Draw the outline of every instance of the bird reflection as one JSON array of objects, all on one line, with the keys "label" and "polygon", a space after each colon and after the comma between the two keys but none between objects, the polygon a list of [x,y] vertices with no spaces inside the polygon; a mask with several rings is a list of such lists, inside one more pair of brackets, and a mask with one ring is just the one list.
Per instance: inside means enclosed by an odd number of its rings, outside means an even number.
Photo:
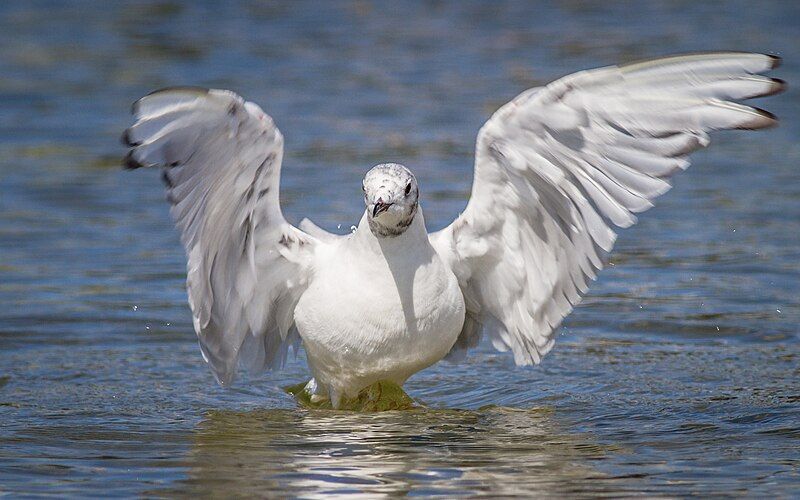
[{"label": "bird reflection", "polygon": [[264,410],[245,412],[211,411],[197,427],[188,461],[188,477],[180,488],[182,492],[224,496],[234,491],[238,494],[319,496],[337,494],[376,496],[406,494],[471,494],[516,495],[529,493],[565,495],[591,491],[597,493],[598,479],[608,479],[592,468],[591,463],[606,456],[609,450],[590,442],[588,435],[568,433],[559,428],[551,409],[515,410],[497,407],[490,407],[476,411],[420,409],[367,414],[310,410]]}]

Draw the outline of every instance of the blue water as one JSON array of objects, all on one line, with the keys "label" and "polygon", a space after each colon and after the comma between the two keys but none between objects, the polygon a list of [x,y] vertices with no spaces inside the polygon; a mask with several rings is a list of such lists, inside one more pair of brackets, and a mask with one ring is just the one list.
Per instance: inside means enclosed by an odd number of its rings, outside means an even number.
[{"label": "blue water", "polygon": [[178,1],[118,2],[38,2],[5,0],[0,11],[0,494],[187,496],[369,494],[620,496],[741,495],[791,497],[800,489],[800,99],[796,90],[757,103],[782,117],[782,127],[763,133],[722,133],[635,228],[623,232],[611,263],[580,307],[566,321],[553,352],[537,368],[517,369],[510,358],[484,345],[462,365],[439,364],[413,377],[405,388],[429,409],[373,414],[302,410],[281,388],[308,378],[302,355],[284,371],[242,378],[232,390],[218,388],[199,355],[184,292],[184,255],[169,219],[157,172],[122,172],[119,133],[130,124],[129,103],[150,90],[168,85],[191,84],[232,89],[263,106],[287,137],[281,200],[291,222],[307,216],[331,230],[347,231],[361,212],[360,178],[373,163],[398,160],[413,169],[421,182],[426,219],[432,230],[447,225],[467,203],[475,133],[489,114],[520,91],[580,69],[677,52],[720,49],[772,52],[786,59],[775,75],[800,86],[800,5],[795,2],[661,2],[653,3],[403,2],[289,3]]}]

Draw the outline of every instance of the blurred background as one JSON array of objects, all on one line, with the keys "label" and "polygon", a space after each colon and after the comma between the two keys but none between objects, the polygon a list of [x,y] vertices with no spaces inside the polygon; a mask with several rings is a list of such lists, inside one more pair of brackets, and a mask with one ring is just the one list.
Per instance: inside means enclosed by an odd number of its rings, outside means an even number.
[{"label": "blurred background", "polygon": [[[0,5],[0,484],[0,494],[189,495],[458,494],[623,495],[635,493],[675,496],[714,493],[791,496],[800,486],[800,121],[800,59],[800,4],[794,1],[494,2],[4,1]],[[328,229],[345,233],[361,214],[360,179],[374,163],[398,160],[419,176],[429,229],[445,227],[465,206],[471,182],[473,145],[477,131],[490,114],[521,91],[578,70],[673,53],[736,49],[784,56],[784,66],[772,74],[790,82],[788,93],[755,103],[782,117],[781,128],[759,133],[721,133],[636,228],[623,232],[611,262],[583,303],[565,322],[555,349],[538,368],[516,369],[511,358],[484,346],[459,366],[441,363],[413,377],[406,389],[429,410],[367,415],[302,410],[281,388],[308,378],[302,353],[285,371],[241,378],[232,390],[218,388],[199,355],[184,291],[185,260],[156,171],[122,172],[120,134],[131,122],[130,104],[145,93],[169,85],[198,85],[235,90],[271,114],[287,138],[281,192],[286,217],[295,224],[305,215]]]}]

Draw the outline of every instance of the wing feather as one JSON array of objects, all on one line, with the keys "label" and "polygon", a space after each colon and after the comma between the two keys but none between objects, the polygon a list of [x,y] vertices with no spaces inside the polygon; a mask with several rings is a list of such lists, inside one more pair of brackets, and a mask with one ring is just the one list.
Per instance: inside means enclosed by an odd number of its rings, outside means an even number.
[{"label": "wing feather", "polygon": [[289,347],[300,342],[293,325],[293,310],[309,278],[316,239],[288,224],[282,214],[279,201],[280,170],[283,152],[283,137],[271,119],[257,106],[228,91],[193,88],[172,88],[149,94],[133,105],[136,123],[125,132],[123,139],[131,148],[126,160],[128,168],[161,166],[171,211],[187,253],[187,290],[202,354],[221,384],[229,384],[235,376],[237,363],[256,370],[283,365]]},{"label": "wing feather", "polygon": [[652,208],[654,199],[671,189],[670,177],[689,166],[688,154],[709,144],[708,131],[728,129],[759,129],[775,125],[777,120],[771,113],[732,101],[775,94],[786,88],[784,82],[760,74],[776,67],[780,59],[769,55],[738,53],[709,53],[665,58],[581,72],[560,79],[542,88],[527,90],[497,111],[479,132],[476,148],[475,175],[471,197],[465,211],[448,227],[431,235],[431,242],[457,276],[467,303],[467,322],[451,357],[460,358],[461,351],[476,344],[481,331],[487,332],[498,351],[511,350],[518,365],[537,363],[553,346],[555,329],[584,295],[616,239],[615,227],[629,227],[637,222],[636,214]]}]

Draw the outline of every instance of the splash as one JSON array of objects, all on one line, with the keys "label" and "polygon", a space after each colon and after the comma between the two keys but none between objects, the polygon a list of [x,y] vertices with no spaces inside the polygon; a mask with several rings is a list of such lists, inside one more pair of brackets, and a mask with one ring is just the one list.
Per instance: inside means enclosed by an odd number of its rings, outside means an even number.
[{"label": "splash", "polygon": [[[412,398],[405,393],[401,386],[389,381],[379,381],[361,390],[355,398],[342,398],[338,409],[343,410],[361,412],[375,412],[395,410],[408,410],[420,407]],[[333,409],[329,399],[317,402],[312,401],[309,392],[305,389],[308,384],[304,382],[284,388],[286,392],[293,395],[300,405],[307,408],[320,409]]]}]

